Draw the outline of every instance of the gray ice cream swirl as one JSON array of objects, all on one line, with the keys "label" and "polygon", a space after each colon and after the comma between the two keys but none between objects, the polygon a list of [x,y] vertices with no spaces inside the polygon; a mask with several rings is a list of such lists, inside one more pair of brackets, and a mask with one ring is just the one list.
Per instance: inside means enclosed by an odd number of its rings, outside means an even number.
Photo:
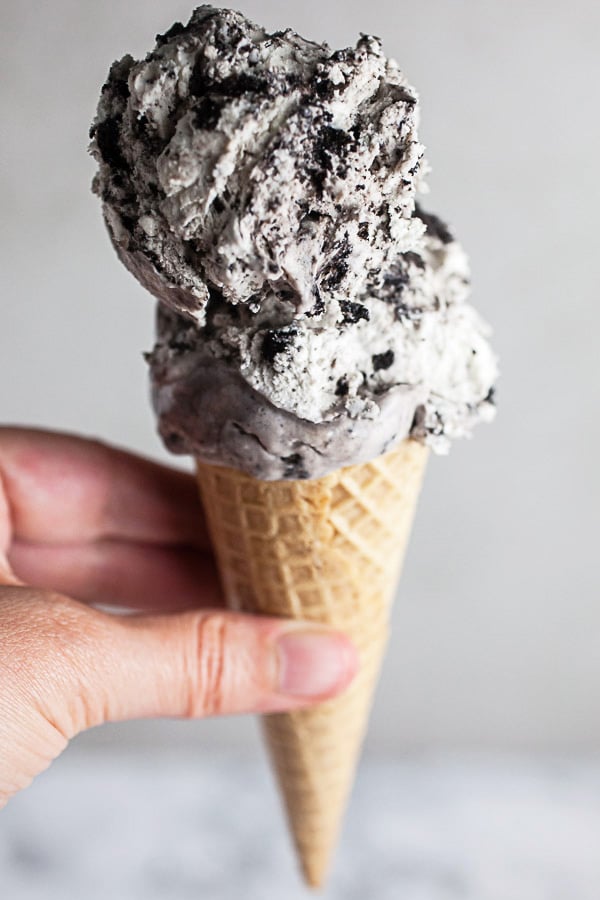
[{"label": "gray ice cream swirl", "polygon": [[159,429],[170,449],[243,470],[263,479],[319,477],[338,467],[371,459],[410,434],[444,453],[451,438],[468,434],[476,421],[492,418],[496,360],[486,340],[488,329],[468,303],[468,267],[464,253],[440,220],[421,211],[415,200],[426,166],[417,134],[418,98],[394,62],[385,58],[379,39],[363,35],[354,48],[338,51],[305,40],[289,30],[270,35],[238,13],[201,6],[186,26],[175,24],[141,63],[128,56],[112,66],[91,132],[92,151],[100,166],[93,187],[101,197],[110,234],[121,260],[159,300],[158,342],[149,357]]}]

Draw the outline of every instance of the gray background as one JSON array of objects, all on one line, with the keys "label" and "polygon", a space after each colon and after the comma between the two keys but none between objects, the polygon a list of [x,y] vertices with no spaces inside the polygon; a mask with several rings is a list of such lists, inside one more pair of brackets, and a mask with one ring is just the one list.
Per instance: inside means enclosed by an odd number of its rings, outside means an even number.
[{"label": "gray background", "polygon": [[[471,0],[309,1],[239,0],[237,7],[269,28],[292,26],[307,36],[341,46],[355,41],[358,31],[377,33],[422,94],[422,133],[432,165],[430,208],[448,217],[472,256],[476,304],[493,324],[503,372],[497,424],[479,429],[475,441],[456,445],[449,457],[432,460],[394,616],[392,641],[372,721],[368,747],[382,751],[429,747],[588,749],[600,746],[600,611],[597,570],[598,497],[597,336],[600,327],[597,200],[600,126],[598,116],[600,8],[592,1],[529,3]],[[88,190],[94,166],[86,154],[86,132],[110,61],[126,52],[143,55],[157,33],[190,13],[189,3],[142,0],[93,2],[2,0],[0,191],[0,418],[93,434],[166,460],[154,431],[141,352],[152,343],[152,301],[117,262],[104,233],[98,203]],[[194,723],[141,723],[103,728],[79,741],[84,744],[231,743],[247,747],[253,738],[250,720]]]}]

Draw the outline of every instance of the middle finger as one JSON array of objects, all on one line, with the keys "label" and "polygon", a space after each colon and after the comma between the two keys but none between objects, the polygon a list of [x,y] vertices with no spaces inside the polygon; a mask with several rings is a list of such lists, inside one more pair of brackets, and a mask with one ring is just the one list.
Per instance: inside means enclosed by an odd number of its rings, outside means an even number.
[{"label": "middle finger", "polygon": [[120,606],[136,610],[159,612],[179,611],[190,608],[223,606],[223,598],[213,557],[191,546],[165,546],[107,539],[83,544],[46,545],[16,540],[10,550],[9,561],[16,575],[31,586],[63,593],[87,603]]}]

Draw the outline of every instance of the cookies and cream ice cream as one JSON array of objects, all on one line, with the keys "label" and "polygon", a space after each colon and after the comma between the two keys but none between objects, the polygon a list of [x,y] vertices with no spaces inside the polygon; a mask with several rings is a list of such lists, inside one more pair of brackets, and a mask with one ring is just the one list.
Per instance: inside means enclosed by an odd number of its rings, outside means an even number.
[{"label": "cookies and cream ice cream", "polygon": [[444,453],[451,439],[469,434],[475,422],[492,418],[496,361],[487,341],[487,328],[467,301],[469,280],[466,256],[441,220],[423,211],[415,200],[427,169],[418,135],[418,98],[395,63],[385,57],[379,39],[363,35],[354,48],[336,51],[287,31],[269,34],[237,13],[202,5],[186,25],[174,24],[142,62],[127,56],[112,66],[92,129],[92,151],[100,166],[93,187],[101,198],[111,239],[125,266],[159,299],[158,342],[149,357],[155,406],[162,435],[170,449],[247,472],[262,479],[317,478],[339,467],[372,459],[409,435]]}]

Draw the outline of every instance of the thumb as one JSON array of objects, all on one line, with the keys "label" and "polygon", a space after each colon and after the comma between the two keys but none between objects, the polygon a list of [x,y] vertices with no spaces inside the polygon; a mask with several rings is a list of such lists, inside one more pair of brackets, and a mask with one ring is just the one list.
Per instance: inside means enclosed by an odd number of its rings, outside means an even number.
[{"label": "thumb", "polygon": [[61,687],[48,693],[55,708],[46,711],[67,739],[92,726],[108,721],[157,716],[193,717],[244,712],[273,712],[297,708],[336,695],[348,685],[357,670],[357,653],[344,635],[316,625],[217,610],[202,610],[167,616],[140,616],[118,617],[105,614],[64,598],[55,598],[49,605],[53,647],[61,646],[60,669],[50,680]]}]

